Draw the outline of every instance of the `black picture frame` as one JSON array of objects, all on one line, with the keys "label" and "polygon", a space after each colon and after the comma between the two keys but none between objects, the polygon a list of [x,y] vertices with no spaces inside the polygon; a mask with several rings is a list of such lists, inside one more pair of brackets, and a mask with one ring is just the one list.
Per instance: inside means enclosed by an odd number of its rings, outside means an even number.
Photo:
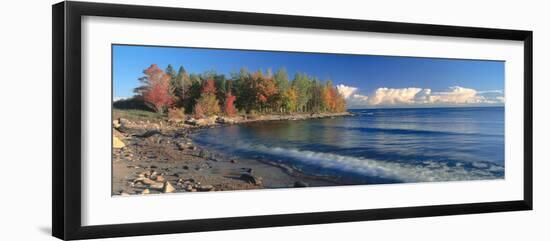
[{"label": "black picture frame", "polygon": [[[298,16],[161,7],[79,2],[61,2],[52,6],[53,28],[52,60],[53,64],[53,124],[52,129],[53,157],[52,232],[54,236],[63,239],[81,239],[206,231],[344,222],[482,213],[509,211],[532,210],[533,199],[532,178],[532,126],[533,108],[532,87],[533,35],[532,31],[437,25]],[[410,207],[290,214],[157,222],[122,224],[91,226],[82,226],[81,221],[81,128],[81,16],[93,16],[184,21],[307,28],[318,29],[423,35],[523,41],[524,45],[524,189],[523,200]]]}]

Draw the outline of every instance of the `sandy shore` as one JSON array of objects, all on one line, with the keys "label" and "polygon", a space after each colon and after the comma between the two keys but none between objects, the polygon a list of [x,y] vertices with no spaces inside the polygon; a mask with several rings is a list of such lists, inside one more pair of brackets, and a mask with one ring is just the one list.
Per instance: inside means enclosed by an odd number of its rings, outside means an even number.
[{"label": "sandy shore", "polygon": [[328,186],[344,184],[330,178],[307,175],[287,166],[262,160],[245,159],[236,157],[228,156],[208,150],[196,145],[189,134],[198,131],[202,128],[214,128],[219,125],[245,123],[253,121],[300,120],[314,118],[330,118],[349,115],[349,113],[335,113],[333,114],[304,114],[284,116],[276,115],[267,115],[254,118],[245,118],[241,117],[229,119],[218,118],[184,121],[168,124],[159,123],[135,122],[128,120],[115,120],[114,124],[113,135],[123,143],[124,147],[120,148],[113,148],[112,159],[113,174],[112,181],[112,195],[128,195],[153,193],[240,190],[268,188],[281,188],[315,186]]}]

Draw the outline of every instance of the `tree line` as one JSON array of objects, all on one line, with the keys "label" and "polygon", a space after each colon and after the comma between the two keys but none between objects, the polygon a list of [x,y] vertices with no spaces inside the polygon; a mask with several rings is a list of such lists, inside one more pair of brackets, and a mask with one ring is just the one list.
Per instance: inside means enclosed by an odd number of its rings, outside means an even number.
[{"label": "tree line", "polygon": [[297,73],[291,81],[285,68],[278,69],[275,73],[268,69],[265,73],[261,70],[250,72],[243,67],[238,73],[231,73],[229,77],[212,71],[208,71],[201,74],[187,73],[183,66],[176,71],[171,64],[164,70],[153,64],[143,71],[144,76],[139,79],[142,85],[134,89],[136,99],[142,101],[153,110],[159,113],[163,113],[170,108],[179,108],[200,118],[215,115],[233,116],[240,112],[249,114],[262,113],[273,113],[286,114],[310,112],[344,112],[346,108],[346,102],[333,85],[331,80],[322,81],[304,73]]}]

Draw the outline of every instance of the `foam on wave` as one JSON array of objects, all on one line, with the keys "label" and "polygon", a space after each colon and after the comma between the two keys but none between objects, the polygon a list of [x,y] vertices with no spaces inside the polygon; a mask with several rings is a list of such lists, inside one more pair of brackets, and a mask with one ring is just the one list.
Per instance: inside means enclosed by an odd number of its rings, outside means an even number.
[{"label": "foam on wave", "polygon": [[257,151],[273,155],[288,157],[308,165],[314,165],[324,168],[333,169],[374,177],[393,179],[405,182],[426,182],[470,180],[495,179],[502,178],[503,167],[489,163],[475,163],[474,168],[466,168],[464,164],[454,165],[450,166],[445,163],[437,161],[426,161],[416,164],[412,164],[384,161],[326,153],[277,147],[268,147],[261,145],[252,145],[247,148],[252,148]]}]

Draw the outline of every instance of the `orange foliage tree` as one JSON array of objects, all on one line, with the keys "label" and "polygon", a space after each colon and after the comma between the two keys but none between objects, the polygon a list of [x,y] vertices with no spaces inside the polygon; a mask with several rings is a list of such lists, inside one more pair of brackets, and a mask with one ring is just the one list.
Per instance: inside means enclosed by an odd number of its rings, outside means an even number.
[{"label": "orange foliage tree", "polygon": [[228,92],[225,99],[224,111],[227,116],[231,117],[236,115],[237,111],[237,110],[234,105],[235,99],[236,101],[236,96],[232,95],[231,92]]},{"label": "orange foliage tree", "polygon": [[210,79],[203,84],[200,97],[194,107],[195,117],[200,118],[207,117],[218,114],[220,111],[220,106],[215,94],[216,93],[216,89],[214,80]]},{"label": "orange foliage tree", "polygon": [[273,103],[273,98],[276,93],[277,95],[277,87],[272,77],[266,77],[260,76],[255,80],[257,80],[256,89],[256,94],[257,100],[260,105],[260,111],[264,110],[266,106],[268,106],[272,107]]},{"label": "orange foliage tree", "polygon": [[145,84],[141,87],[136,90],[136,91],[141,94],[144,100],[147,105],[158,113],[163,113],[164,109],[168,107],[174,103],[173,97],[170,92],[170,81],[171,77],[162,70],[155,64],[152,64],[149,68],[145,69],[144,72],[145,76],[139,79]]},{"label": "orange foliage tree", "polygon": [[323,92],[323,103],[326,110],[326,111],[335,112],[344,112],[346,109],[346,102],[342,95],[340,94],[336,88],[330,85],[326,85]]}]

